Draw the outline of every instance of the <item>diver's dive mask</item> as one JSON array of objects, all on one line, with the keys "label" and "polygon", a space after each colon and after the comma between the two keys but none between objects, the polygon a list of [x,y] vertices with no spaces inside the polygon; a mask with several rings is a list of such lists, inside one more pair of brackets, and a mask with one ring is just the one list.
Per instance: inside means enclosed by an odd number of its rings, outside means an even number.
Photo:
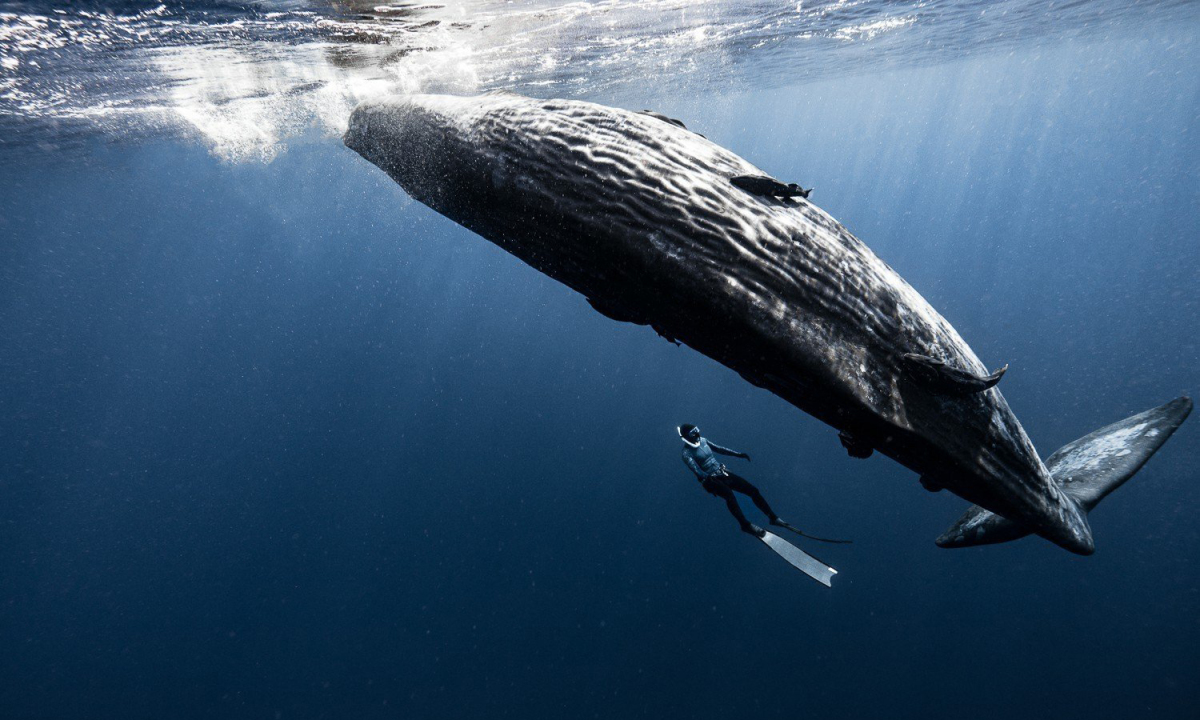
[{"label": "diver's dive mask", "polygon": [[677,431],[684,442],[693,447],[698,446],[701,438],[700,430],[695,426],[688,423],[678,427]]}]

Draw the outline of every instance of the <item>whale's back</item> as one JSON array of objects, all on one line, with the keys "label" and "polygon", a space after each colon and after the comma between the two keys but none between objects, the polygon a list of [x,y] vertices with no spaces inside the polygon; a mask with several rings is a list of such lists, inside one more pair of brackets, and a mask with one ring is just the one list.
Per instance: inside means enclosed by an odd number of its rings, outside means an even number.
[{"label": "whale's back", "polygon": [[[909,352],[937,355],[973,372],[987,371],[951,325],[881,259],[825,212],[806,200],[762,198],[737,189],[729,181],[733,176],[766,174],[736,154],[680,126],[652,116],[579,101],[531,99],[504,93],[479,98],[429,97],[391,99],[361,106],[355,113],[346,143],[389,171],[412,195],[594,300],[609,305],[643,305],[624,309],[688,342],[689,324],[674,328],[673,315],[701,311],[710,319],[732,314],[738,326],[787,350],[806,375],[823,374],[822,382],[841,384],[861,401],[900,425],[907,421],[897,389],[881,375],[865,370]],[[395,148],[372,151],[382,133],[381,126],[404,124],[417,101],[455,130],[441,134],[438,145],[406,153],[401,168],[389,169]],[[642,304],[630,299],[645,289],[654,294]]]}]

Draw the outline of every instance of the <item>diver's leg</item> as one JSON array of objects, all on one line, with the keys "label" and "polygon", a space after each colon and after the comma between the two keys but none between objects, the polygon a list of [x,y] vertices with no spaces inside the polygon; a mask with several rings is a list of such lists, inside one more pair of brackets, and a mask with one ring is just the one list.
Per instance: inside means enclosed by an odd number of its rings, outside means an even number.
[{"label": "diver's leg", "polygon": [[758,535],[763,531],[750,523],[744,515],[733,493],[725,483],[717,480],[704,480],[703,485],[704,489],[710,493],[725,500],[729,512],[734,516],[743,532]]},{"label": "diver's leg", "polygon": [[727,484],[731,489],[748,496],[759,510],[764,513],[773,524],[778,520],[778,517],[771,508],[759,490],[752,484],[740,476],[730,473],[726,479]]}]

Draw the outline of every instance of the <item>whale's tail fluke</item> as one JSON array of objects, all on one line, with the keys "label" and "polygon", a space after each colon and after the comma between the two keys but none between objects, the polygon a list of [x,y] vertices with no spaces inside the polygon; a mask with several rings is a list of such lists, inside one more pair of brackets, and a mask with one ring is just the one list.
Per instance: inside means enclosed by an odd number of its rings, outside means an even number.
[{"label": "whale's tail fluke", "polygon": [[[1159,407],[1140,413],[1091,433],[1060,448],[1047,459],[1046,466],[1064,493],[1085,513],[1090,512],[1101,500],[1128,480],[1149,460],[1189,415],[1193,404],[1189,397],[1180,397]],[[937,546],[951,548],[1000,543],[1017,539],[1032,533],[1031,529],[990,512],[978,506],[971,506],[957,522],[936,540]]]}]

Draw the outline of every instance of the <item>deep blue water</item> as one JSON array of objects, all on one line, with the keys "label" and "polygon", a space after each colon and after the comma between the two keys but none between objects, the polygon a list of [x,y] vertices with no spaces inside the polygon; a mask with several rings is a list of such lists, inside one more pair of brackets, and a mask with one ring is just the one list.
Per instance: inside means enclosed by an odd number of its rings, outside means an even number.
[{"label": "deep blue water", "polygon": [[[80,152],[27,156],[0,169],[0,716],[7,718],[732,718],[1194,718],[1200,705],[1200,482],[1200,425],[1192,418],[1139,474],[1091,515],[1098,553],[1082,559],[1035,538],[1007,545],[947,552],[931,542],[966,506],[953,495],[924,493],[912,473],[886,459],[850,460],[830,429],[695,352],[598,315],[578,296],[419,204],[337,141],[314,132],[268,163],[228,163],[184,139],[119,144],[93,137]],[[1200,36],[1194,21],[786,86],[684,96],[668,88],[595,92],[593,100],[669,113],[778,176],[817,186],[813,197],[924,293],[991,367],[1012,363],[1001,388],[1043,456],[1093,429],[1200,388]],[[744,470],[784,516],[813,533],[855,538],[850,547],[807,546],[841,571],[830,591],[804,578],[738,530],[719,502],[698,490],[680,460],[674,425],[687,420],[755,458]]]}]

